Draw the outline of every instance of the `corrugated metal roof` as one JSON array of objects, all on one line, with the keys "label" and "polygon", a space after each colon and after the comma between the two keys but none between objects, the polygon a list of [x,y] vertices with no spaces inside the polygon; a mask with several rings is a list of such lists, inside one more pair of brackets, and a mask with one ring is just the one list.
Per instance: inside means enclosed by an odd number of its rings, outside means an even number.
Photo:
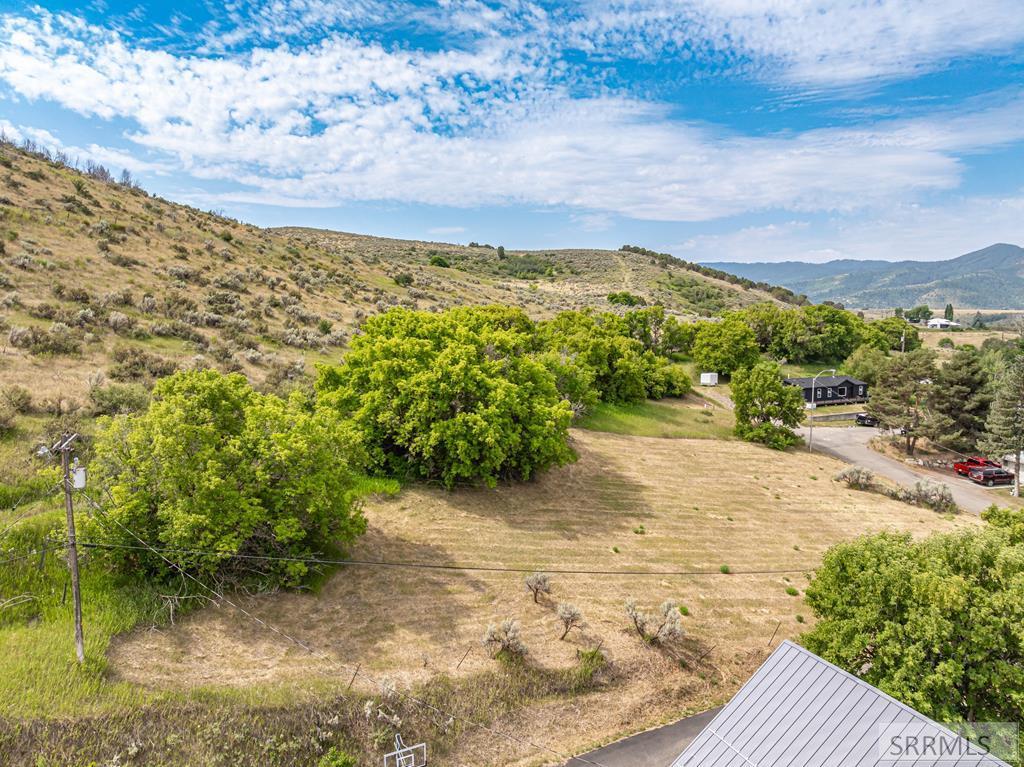
[{"label": "corrugated metal roof", "polygon": [[988,755],[979,755],[975,747],[962,756],[908,760],[887,758],[879,743],[883,734],[900,733],[904,736],[942,735],[948,744],[958,738],[950,731],[856,677],[791,642],[785,641],[673,763],[673,767],[861,767],[885,765],[889,767],[1008,767],[1005,762]]},{"label": "corrugated metal roof", "polygon": [[[834,387],[844,383],[849,383],[855,385],[866,385],[866,382],[847,376],[819,376],[816,380],[816,387]],[[803,387],[811,387],[815,379],[811,377],[793,377],[784,379],[785,383]]]}]

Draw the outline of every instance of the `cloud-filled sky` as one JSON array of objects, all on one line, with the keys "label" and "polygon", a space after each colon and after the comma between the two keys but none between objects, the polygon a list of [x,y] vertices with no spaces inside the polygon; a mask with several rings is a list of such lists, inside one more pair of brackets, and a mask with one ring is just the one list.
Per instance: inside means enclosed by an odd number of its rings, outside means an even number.
[{"label": "cloud-filled sky", "polygon": [[253,6],[236,0],[147,6],[113,0],[96,0],[89,6],[43,2],[0,9],[0,130],[119,170],[127,168],[155,193],[264,225],[298,224],[417,239],[490,242],[512,248],[642,245],[696,260],[827,260],[833,258],[947,258],[1000,241],[1024,244],[1024,8],[1015,0],[755,0],[573,0],[569,2],[454,0],[278,0]]}]

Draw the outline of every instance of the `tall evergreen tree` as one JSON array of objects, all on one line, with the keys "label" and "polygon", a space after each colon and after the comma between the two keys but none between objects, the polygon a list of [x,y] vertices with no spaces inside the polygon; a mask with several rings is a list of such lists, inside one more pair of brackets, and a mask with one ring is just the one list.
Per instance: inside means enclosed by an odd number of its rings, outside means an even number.
[{"label": "tall evergreen tree", "polygon": [[1024,449],[1024,357],[1018,355],[1011,360],[997,383],[996,393],[987,422],[987,433],[980,446],[988,455],[1000,457],[1008,453],[1014,454],[1014,494],[1019,496],[1020,486],[1020,461],[1021,453]]},{"label": "tall evergreen tree", "polygon": [[946,320],[953,321],[955,316],[954,313],[954,309],[951,303],[947,303],[944,310],[944,316]]},{"label": "tall evergreen tree", "polygon": [[975,349],[959,349],[938,372],[935,381],[936,386],[932,396],[933,407],[949,420],[949,433],[939,436],[939,441],[945,446],[964,452],[973,450],[984,433],[993,397],[991,381],[988,373],[982,364],[981,356]]},{"label": "tall evergreen tree", "polygon": [[923,348],[895,357],[884,369],[873,392],[867,409],[883,426],[900,431],[905,441],[906,455],[913,455],[918,438],[922,436],[937,439],[949,430],[949,419],[935,409],[932,400],[937,387],[934,381],[938,374],[935,365],[933,351]]}]

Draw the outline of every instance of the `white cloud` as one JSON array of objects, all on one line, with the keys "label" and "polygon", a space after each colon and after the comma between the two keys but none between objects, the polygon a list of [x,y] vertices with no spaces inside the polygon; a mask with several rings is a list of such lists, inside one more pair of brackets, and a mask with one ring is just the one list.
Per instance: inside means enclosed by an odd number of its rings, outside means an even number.
[{"label": "white cloud", "polygon": [[935,69],[958,57],[978,53],[986,55],[1006,53],[1024,40],[1024,19],[1019,0],[977,0],[966,7],[962,0],[632,0],[581,0],[581,11],[567,27],[570,41],[581,48],[599,50],[615,49],[643,57],[665,56],[666,52],[683,52],[733,67],[748,68],[795,83],[823,87],[853,84],[877,78],[901,77]]},{"label": "white cloud", "polygon": [[438,236],[446,236],[464,233],[467,231],[465,226],[444,226],[442,227],[434,227],[427,230],[428,234]]},{"label": "white cloud", "polygon": [[[71,16],[40,13],[35,16],[0,16],[0,79],[24,99],[48,99],[85,116],[128,121],[130,138],[164,171],[172,164],[199,180],[230,180],[242,187],[223,194],[220,200],[281,205],[330,206],[353,200],[387,200],[457,206],[520,203],[580,210],[584,227],[601,228],[614,216],[671,221],[702,221],[754,211],[847,212],[902,203],[923,193],[956,189],[963,173],[960,155],[1024,139],[1024,97],[1015,93],[994,95],[955,115],[940,113],[917,119],[881,119],[849,127],[747,137],[672,118],[663,106],[612,94],[586,98],[571,95],[554,74],[557,66],[543,47],[486,35],[470,48],[412,52],[332,32],[313,43],[210,55],[181,55],[150,49]],[[765,19],[745,0],[721,4],[679,3],[649,8],[644,18],[672,20],[716,11],[732,21],[701,20],[699,37],[714,49],[716,35],[736,34],[741,47],[786,59],[795,72],[800,61],[785,51],[801,38],[790,27],[801,17],[812,30],[824,23],[806,6],[781,5],[767,21],[780,29],[772,50],[758,30]],[[850,34],[855,41],[889,17],[894,26],[907,3],[881,2],[864,11],[857,3],[835,12],[866,16]],[[531,28],[547,28],[550,20],[532,5],[503,5],[493,24],[529,17]],[[462,29],[473,29],[472,17],[488,20],[499,10],[466,0],[450,6]],[[592,18],[636,6],[586,6]],[[305,0],[297,13],[328,14],[329,7]],[[820,58],[845,48],[827,40],[817,42]],[[981,0],[980,13],[990,13],[993,3]],[[942,19],[946,0],[935,0]]]}]

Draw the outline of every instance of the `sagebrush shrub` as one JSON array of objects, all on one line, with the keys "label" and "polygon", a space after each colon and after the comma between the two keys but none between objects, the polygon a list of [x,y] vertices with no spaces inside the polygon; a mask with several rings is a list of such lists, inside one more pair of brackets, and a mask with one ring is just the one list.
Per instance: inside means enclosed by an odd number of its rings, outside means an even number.
[{"label": "sagebrush shrub", "polygon": [[519,622],[511,618],[505,620],[499,625],[489,624],[482,640],[483,645],[487,648],[493,657],[506,656],[511,656],[515,658],[520,658],[526,655],[528,651],[526,646],[522,640]]},{"label": "sagebrush shrub", "polygon": [[869,469],[858,466],[850,466],[837,473],[834,478],[836,482],[841,482],[853,488],[861,490],[868,490],[874,488],[874,473]]}]

